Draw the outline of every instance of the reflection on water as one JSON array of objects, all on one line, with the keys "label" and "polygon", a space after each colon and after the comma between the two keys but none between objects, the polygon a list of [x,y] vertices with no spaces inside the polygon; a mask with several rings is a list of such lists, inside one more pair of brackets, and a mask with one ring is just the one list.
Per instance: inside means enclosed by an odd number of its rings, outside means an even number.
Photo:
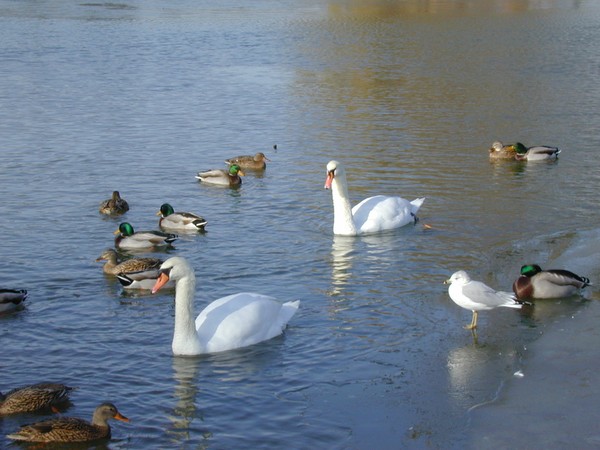
[{"label": "reflection on water", "polygon": [[[198,379],[198,367],[201,362],[200,358],[193,358],[173,357],[173,377],[175,381],[173,396],[176,400],[168,417],[171,422],[171,426],[166,431],[171,438],[173,444],[181,445],[189,440],[192,427],[192,423],[196,420],[203,421],[202,410],[197,409],[197,396],[200,391],[201,383]],[[204,438],[210,437],[210,432],[205,432]]]},{"label": "reflection on water", "polygon": [[489,373],[505,374],[505,377],[516,371],[517,365],[520,361],[520,356],[513,347],[509,346],[500,347],[496,344],[483,345],[470,344],[454,349],[449,352],[447,361],[450,395],[453,400],[460,409],[466,410],[495,399],[489,396],[489,388],[492,381],[489,377]]},{"label": "reflection on water", "polygon": [[[331,288],[328,293],[330,296],[335,297],[342,295],[345,291],[346,286],[352,277],[352,271],[353,261],[356,256],[356,252],[355,248],[357,240],[355,237],[341,236],[333,236],[331,252]],[[350,291],[348,294],[352,294]]]},{"label": "reflection on water", "polygon": [[[5,283],[31,289],[27,309],[2,320],[2,373],[33,383],[36,376],[85,380],[101,366],[108,376],[97,385],[123,401],[126,414],[144,418],[142,427],[120,428],[110,447],[317,448],[464,448],[464,411],[495,396],[500,382],[511,377],[523,345],[569,320],[586,326],[578,349],[560,354],[563,361],[597,347],[597,302],[540,303],[529,318],[497,313],[476,342],[462,328],[465,313],[451,304],[440,282],[457,268],[487,272],[506,291],[524,262],[563,266],[594,280],[600,280],[599,236],[577,231],[598,221],[598,59],[598,2],[559,0],[381,0],[214,2],[204,1],[94,3],[1,0],[0,154],[1,228],[10,231],[3,242],[5,263],[0,268]],[[244,288],[304,302],[284,336],[239,352],[188,359],[172,358],[173,294],[126,293],[89,261],[112,244],[117,221],[98,216],[97,203],[116,187],[132,202],[126,219],[141,230],[157,227],[156,209],[165,201],[207,217],[207,233],[181,236],[170,253],[188,257],[201,274],[198,298],[212,298]],[[352,167],[352,202],[377,193],[427,199],[419,215],[434,231],[420,234],[421,224],[378,236],[340,238],[330,235],[331,196],[322,195],[323,165],[336,156]],[[223,166],[226,158],[268,148],[274,141],[280,145],[264,173],[246,175],[240,190],[204,186],[193,178],[198,170]],[[486,150],[494,139],[549,143],[564,148],[559,161],[552,164],[490,164]],[[72,412],[87,415],[97,390],[79,389]],[[4,435],[19,425],[19,418],[0,421],[0,447],[8,445]],[[543,386],[553,386],[568,373],[565,362],[550,373]],[[599,300],[597,286],[584,292],[589,300]],[[126,383],[112,375],[127,368]],[[598,356],[585,361],[597,372]],[[69,358],[55,359],[68,348]]]}]

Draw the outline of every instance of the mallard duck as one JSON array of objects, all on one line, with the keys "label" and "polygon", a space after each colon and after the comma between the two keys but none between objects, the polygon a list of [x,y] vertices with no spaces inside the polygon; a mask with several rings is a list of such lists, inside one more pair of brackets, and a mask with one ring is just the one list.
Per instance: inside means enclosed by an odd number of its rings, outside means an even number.
[{"label": "mallard duck", "polygon": [[250,155],[243,155],[228,159],[225,162],[229,165],[236,164],[244,170],[264,170],[266,167],[266,161],[271,161],[261,152],[257,152],[254,156]]},{"label": "mallard duck", "polygon": [[122,415],[112,403],[103,403],[96,408],[91,423],[79,418],[65,417],[57,418],[21,426],[20,430],[15,433],[7,435],[9,439],[31,442],[80,442],[91,441],[99,439],[107,439],[111,437],[111,431],[108,421],[112,419],[129,422],[128,418]]},{"label": "mallard duck", "polygon": [[540,266],[536,264],[529,264],[521,266],[520,275],[513,284],[513,290],[518,299],[534,299],[561,298],[568,297],[573,295],[590,284],[590,280],[567,270],[560,269],[548,270],[542,270]]},{"label": "mallard duck", "polygon": [[553,160],[558,159],[558,154],[562,151],[555,147],[543,146],[537,146],[526,148],[522,143],[518,142],[512,146],[516,150],[515,159],[520,160],[534,161]]},{"label": "mallard duck", "polygon": [[[112,249],[107,249],[95,261],[107,261],[103,267],[104,274],[115,275],[123,287],[127,289],[142,289],[151,290],[158,277],[160,265],[164,262],[159,258],[133,258],[118,262],[118,256],[116,251]],[[175,286],[172,283],[171,287]]]},{"label": "mallard duck", "polygon": [[380,195],[368,198],[351,208],[348,191],[345,169],[339,161],[330,161],[327,165],[327,175],[324,188],[331,189],[334,209],[334,218],[333,231],[335,235],[345,235],[350,236],[375,233],[400,227],[417,221],[416,214],[425,199],[421,198],[410,201],[400,197],[392,197]]},{"label": "mallard duck", "polygon": [[199,172],[196,176],[196,178],[205,183],[233,187],[241,185],[242,181],[240,177],[245,175],[240,166],[236,164],[229,165],[229,170],[215,169],[204,172]]},{"label": "mallard duck", "polygon": [[296,301],[281,303],[266,295],[251,293],[238,293],[213,301],[201,312],[195,320],[192,314],[196,282],[194,270],[183,257],[173,257],[166,260],[161,267],[161,274],[152,292],[156,292],[169,280],[175,280],[175,324],[172,345],[172,350],[175,355],[195,355],[219,352],[245,347],[273,338],[281,334],[289,321],[296,312],[300,302]]},{"label": "mallard duck", "polygon": [[129,210],[129,206],[127,202],[119,196],[121,194],[117,191],[113,191],[112,197],[102,202],[99,207],[99,212],[103,214],[110,215],[119,215],[124,213]]},{"label": "mallard duck", "polygon": [[451,299],[459,306],[466,309],[471,310],[473,314],[471,323],[463,328],[472,330],[476,329],[477,325],[478,311],[483,310],[490,310],[499,307],[522,308],[523,304],[518,302],[515,296],[509,292],[496,291],[480,281],[473,281],[465,271],[461,270],[456,272],[448,279],[444,283],[449,285],[448,292]]},{"label": "mallard duck", "polygon": [[159,220],[159,227],[163,229],[168,229],[184,231],[204,231],[207,221],[202,217],[192,213],[186,212],[175,212],[172,206],[165,202],[160,208],[156,215],[161,216]]},{"label": "mallard duck", "polygon": [[0,313],[10,312],[23,306],[23,302],[27,299],[28,294],[27,290],[21,289],[16,290],[14,289],[0,289]]},{"label": "mallard duck", "polygon": [[135,232],[131,224],[125,222],[120,224],[118,229],[113,233],[118,236],[115,239],[115,247],[121,249],[146,249],[156,247],[168,246],[179,237],[174,234],[166,233],[159,231],[143,231]]},{"label": "mallard duck", "polygon": [[516,150],[513,145],[504,145],[499,141],[494,141],[492,146],[489,150],[489,155],[490,159],[504,159],[515,160]]},{"label": "mallard duck", "polygon": [[0,415],[3,415],[32,412],[51,408],[66,402],[73,388],[60,383],[39,383],[14,389],[4,394],[0,393]]},{"label": "mallard duck", "polygon": [[158,269],[163,262],[163,260],[159,258],[132,258],[119,262],[117,252],[113,249],[106,249],[96,260],[96,262],[103,261],[107,261],[103,266],[103,273],[110,275],[117,275],[121,273],[137,272],[149,270]]}]

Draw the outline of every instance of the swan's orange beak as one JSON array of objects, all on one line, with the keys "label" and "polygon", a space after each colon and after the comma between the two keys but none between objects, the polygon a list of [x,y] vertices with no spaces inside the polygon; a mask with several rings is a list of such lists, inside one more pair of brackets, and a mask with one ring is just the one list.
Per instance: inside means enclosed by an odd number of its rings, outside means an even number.
[{"label": "swan's orange beak", "polygon": [[130,422],[130,419],[124,416],[118,412],[117,413],[114,417],[114,419],[119,420],[125,422]]},{"label": "swan's orange beak", "polygon": [[324,187],[326,189],[330,189],[331,187],[332,182],[334,178],[334,171],[329,171],[327,174],[327,176]]},{"label": "swan's orange beak", "polygon": [[160,274],[155,284],[152,289],[152,293],[154,294],[155,293],[163,287],[169,280],[169,276],[165,273],[160,273]]}]

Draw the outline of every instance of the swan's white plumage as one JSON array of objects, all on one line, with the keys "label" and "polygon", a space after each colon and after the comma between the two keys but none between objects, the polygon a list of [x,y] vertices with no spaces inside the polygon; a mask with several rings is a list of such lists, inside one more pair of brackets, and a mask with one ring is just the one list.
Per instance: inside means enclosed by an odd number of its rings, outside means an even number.
[{"label": "swan's white plumage", "polygon": [[[174,257],[167,260],[161,267],[161,271],[168,272],[168,277],[176,282],[175,326],[172,347],[174,355],[195,355],[220,352],[248,346],[267,340],[282,334],[288,322],[296,312],[299,306],[299,301],[288,302],[283,304],[268,296],[254,293],[239,293],[218,299],[209,304],[194,321],[193,316],[193,302],[195,290],[195,276],[193,270],[185,259],[180,257]],[[152,291],[156,292],[159,288],[160,280]]]},{"label": "swan's white plumage", "polygon": [[376,233],[401,227],[415,222],[417,212],[425,199],[421,198],[410,201],[403,198],[379,195],[367,198],[351,208],[348,192],[347,181],[343,165],[337,161],[330,161],[327,165],[327,176],[325,188],[331,188],[334,210],[334,223],[333,230],[334,234],[351,236],[355,235]]}]

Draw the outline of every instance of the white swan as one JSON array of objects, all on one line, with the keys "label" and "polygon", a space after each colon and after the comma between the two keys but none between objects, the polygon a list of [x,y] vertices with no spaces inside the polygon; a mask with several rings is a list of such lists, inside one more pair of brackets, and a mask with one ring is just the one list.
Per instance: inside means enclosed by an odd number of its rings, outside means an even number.
[{"label": "white swan", "polygon": [[161,272],[152,292],[156,292],[170,279],[175,281],[175,323],[172,350],[175,355],[195,355],[220,352],[248,346],[273,338],[281,334],[289,321],[299,308],[299,300],[282,304],[271,297],[253,293],[239,293],[218,299],[209,304],[198,316],[194,323],[193,314],[193,303],[195,291],[195,274],[188,262],[183,257],[173,257],[166,260],[161,266]]},{"label": "white swan", "polygon": [[325,184],[325,189],[331,188],[334,210],[334,220],[333,231],[335,235],[345,235],[350,236],[375,233],[400,227],[416,221],[416,214],[425,199],[421,197],[410,202],[404,198],[379,195],[365,199],[351,209],[345,172],[343,165],[337,161],[330,161],[327,165],[327,176]]}]

